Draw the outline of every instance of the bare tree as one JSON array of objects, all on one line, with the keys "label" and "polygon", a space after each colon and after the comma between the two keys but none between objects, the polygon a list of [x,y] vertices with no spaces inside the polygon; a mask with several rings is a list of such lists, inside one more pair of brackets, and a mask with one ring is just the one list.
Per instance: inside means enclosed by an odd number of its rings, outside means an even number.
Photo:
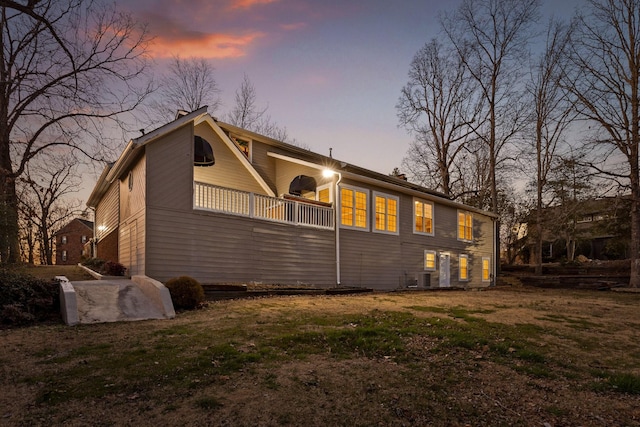
[{"label": "bare tree", "polygon": [[80,189],[81,179],[77,171],[77,161],[68,155],[43,155],[39,162],[28,165],[24,175],[20,180],[24,189],[20,202],[20,210],[27,219],[26,224],[32,223],[37,229],[38,243],[42,264],[49,265],[53,264],[53,235],[69,220],[80,213],[81,201],[69,198],[71,194],[77,193]]},{"label": "bare tree", "polygon": [[526,63],[528,44],[532,37],[532,27],[538,17],[541,0],[464,0],[456,12],[442,17],[441,24],[449,39],[460,53],[471,77],[478,85],[486,108],[482,126],[478,126],[478,136],[484,140],[488,147],[491,209],[494,213],[498,213],[498,203],[497,168],[503,159],[502,152],[507,144],[520,132],[524,123],[524,111],[519,85],[522,72],[522,65]]},{"label": "bare tree", "polygon": [[[631,191],[631,260],[630,287],[640,287],[640,168],[639,159],[640,137],[640,2],[636,0],[588,0],[588,14],[580,16],[578,30],[571,57],[577,73],[566,81],[567,86],[577,98],[582,117],[595,125],[591,149],[598,151],[603,161],[592,165],[600,172],[616,179],[625,180],[621,183]],[[620,156],[612,162],[611,155]]]},{"label": "bare tree", "polygon": [[475,96],[475,87],[465,64],[458,51],[447,47],[434,38],[419,50],[411,63],[408,75],[410,80],[404,87],[396,107],[400,123],[415,137],[404,163],[416,180],[423,184],[432,185],[448,196],[453,196],[457,187],[459,192],[461,177],[455,175],[458,158],[466,143],[474,134],[473,124],[480,112],[479,105]]},{"label": "bare tree", "polygon": [[561,80],[565,71],[567,58],[567,49],[570,42],[573,27],[557,22],[550,22],[548,27],[545,50],[533,67],[530,82],[527,89],[531,96],[533,108],[533,115],[532,120],[534,128],[533,146],[535,158],[536,171],[535,175],[536,197],[536,235],[535,256],[536,274],[542,274],[543,222],[544,197],[547,185],[547,180],[550,172],[555,163],[559,144],[562,140],[569,125],[575,117],[573,105],[568,93],[561,85]]},{"label": "bare tree", "polygon": [[203,58],[190,58],[186,59],[176,56],[172,60],[167,74],[160,79],[156,98],[150,102],[149,114],[151,121],[163,123],[172,120],[178,110],[194,111],[204,106],[208,107],[209,113],[213,114],[218,110],[221,104],[221,100],[219,96],[220,90],[215,79],[215,69],[211,63]]},{"label": "bare tree", "polygon": [[491,208],[490,161],[488,146],[480,138],[475,138],[467,141],[456,165],[456,174],[459,178],[459,191],[456,195],[456,198],[468,205],[487,210]]},{"label": "bare tree", "polygon": [[257,96],[255,87],[249,78],[247,74],[244,74],[243,80],[240,86],[235,93],[235,102],[234,106],[227,116],[229,123],[233,125],[244,129],[253,130],[259,123],[266,112],[267,108],[261,109],[257,107]]},{"label": "bare tree", "polygon": [[147,68],[146,49],[148,37],[145,29],[136,24],[129,16],[90,0],[43,0],[24,3],[1,0],[0,5],[0,36],[2,49],[0,53],[0,258],[2,262],[15,262],[19,258],[17,179],[22,175],[33,158],[53,147],[64,145],[93,156],[103,148],[105,126],[109,124],[122,124],[121,115],[134,110],[150,91],[149,85],[140,80]]},{"label": "bare tree", "polygon": [[245,73],[240,87],[235,91],[235,103],[233,108],[227,115],[226,120],[231,124],[238,127],[256,132],[274,139],[307,149],[309,148],[301,144],[294,138],[290,137],[287,128],[280,126],[275,122],[271,118],[267,113],[268,107],[260,108],[257,103],[257,93],[255,87]]}]

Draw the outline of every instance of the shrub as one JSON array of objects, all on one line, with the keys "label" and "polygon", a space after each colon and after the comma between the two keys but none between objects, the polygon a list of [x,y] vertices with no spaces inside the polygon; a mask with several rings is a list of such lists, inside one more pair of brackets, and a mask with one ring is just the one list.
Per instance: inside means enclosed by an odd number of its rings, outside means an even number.
[{"label": "shrub", "polygon": [[83,265],[103,275],[114,276],[125,276],[126,267],[118,262],[110,261],[106,261],[99,258],[89,258],[82,262],[82,266]]},{"label": "shrub", "polygon": [[8,270],[0,269],[0,320],[3,324],[16,325],[25,325],[59,316],[59,284],[54,281],[48,281],[21,274]]},{"label": "shrub", "polygon": [[124,276],[126,269],[122,264],[112,261],[104,263],[101,269],[101,273],[105,275],[112,276]]},{"label": "shrub", "polygon": [[180,276],[182,277],[173,278],[166,282],[166,287],[169,289],[174,306],[178,309],[193,309],[195,308],[204,301],[204,291],[202,286],[196,279],[186,276]]}]

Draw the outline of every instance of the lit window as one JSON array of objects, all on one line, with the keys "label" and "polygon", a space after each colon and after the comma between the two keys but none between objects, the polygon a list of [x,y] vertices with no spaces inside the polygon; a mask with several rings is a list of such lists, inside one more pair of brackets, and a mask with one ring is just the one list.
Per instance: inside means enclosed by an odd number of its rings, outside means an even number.
[{"label": "lit window", "polygon": [[414,200],[414,232],[419,233],[429,234],[433,234],[433,204],[419,200]]},{"label": "lit window", "polygon": [[61,239],[61,244],[66,244],[67,242],[67,236],[62,236]]},{"label": "lit window", "polygon": [[486,282],[490,281],[490,258],[486,257],[482,257],[482,282]]},{"label": "lit window", "polygon": [[464,281],[468,280],[468,255],[460,255],[459,262],[459,280]]},{"label": "lit window", "polygon": [[332,189],[331,191],[332,184],[327,184],[329,185],[319,186],[317,190],[316,197],[318,201],[326,203],[331,203],[332,195]]},{"label": "lit window", "polygon": [[368,229],[367,216],[367,207],[368,191],[354,188],[347,188],[343,187],[341,190],[341,225],[347,227],[351,227],[359,229]]},{"label": "lit window", "polygon": [[376,193],[374,193],[375,207],[375,231],[386,232],[397,234],[398,232],[398,198],[392,196]]},{"label": "lit window", "polygon": [[435,271],[436,267],[436,253],[435,251],[425,250],[424,253],[424,269],[427,270]]},{"label": "lit window", "polygon": [[88,236],[85,235],[81,236],[81,243],[83,243],[83,244],[87,242],[87,237]]},{"label": "lit window", "polygon": [[458,239],[466,241],[472,241],[473,237],[472,226],[473,222],[473,218],[471,214],[466,212],[458,212]]},{"label": "lit window", "polygon": [[231,138],[241,152],[251,161],[251,141],[249,140],[244,139],[236,137],[231,137]]}]

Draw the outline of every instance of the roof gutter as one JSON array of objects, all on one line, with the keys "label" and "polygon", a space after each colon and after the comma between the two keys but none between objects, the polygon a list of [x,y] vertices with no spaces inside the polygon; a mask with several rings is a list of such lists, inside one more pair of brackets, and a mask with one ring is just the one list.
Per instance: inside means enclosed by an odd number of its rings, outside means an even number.
[{"label": "roof gutter", "polygon": [[87,200],[86,205],[90,207],[95,208],[97,205],[101,196],[108,190],[109,183],[106,179],[106,177],[109,173],[113,165],[107,164],[104,169],[99,178],[92,192]]}]

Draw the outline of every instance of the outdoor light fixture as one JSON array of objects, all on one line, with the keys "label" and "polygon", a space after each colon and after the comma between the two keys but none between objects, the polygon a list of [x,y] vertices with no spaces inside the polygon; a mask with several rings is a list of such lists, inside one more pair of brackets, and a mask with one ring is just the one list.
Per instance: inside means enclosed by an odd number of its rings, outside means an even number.
[{"label": "outdoor light fixture", "polygon": [[325,178],[331,178],[335,173],[333,170],[329,169],[324,169],[322,172],[322,176]]}]

